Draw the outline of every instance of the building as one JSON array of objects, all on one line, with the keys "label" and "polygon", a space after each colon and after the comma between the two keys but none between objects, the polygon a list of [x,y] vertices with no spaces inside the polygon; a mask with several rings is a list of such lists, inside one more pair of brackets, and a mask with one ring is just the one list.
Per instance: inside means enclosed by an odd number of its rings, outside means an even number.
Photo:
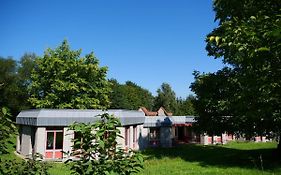
[{"label": "building", "polygon": [[145,118],[144,127],[147,128],[148,136],[148,146],[156,147],[159,146],[170,147],[178,143],[199,143],[200,141],[200,135],[196,134],[195,133],[192,128],[192,124],[195,122],[194,117],[195,116],[173,116],[173,114],[168,112],[162,107],[160,107],[158,111],[153,112],[148,110],[144,107],[140,107],[139,111],[143,111],[146,117]]},{"label": "building", "polygon": [[[65,160],[69,158],[62,152],[71,152],[73,143],[72,140],[75,134],[73,130],[69,130],[68,126],[74,122],[81,122],[85,123],[94,122],[100,120],[100,115],[106,112],[120,119],[121,125],[118,129],[119,129],[123,138],[118,138],[117,142],[122,148],[127,149],[142,150],[148,147],[169,147],[181,143],[196,143],[207,144],[214,143],[213,138],[206,135],[201,135],[197,134],[193,131],[192,126],[195,121],[193,116],[174,116],[161,107],[158,111],[154,112],[148,110],[144,108],[140,108],[139,110],[109,110],[105,111],[99,110],[58,109],[41,109],[27,110],[23,111],[17,116],[16,121],[19,127],[19,135],[17,138],[17,146],[16,151],[23,156],[27,156],[33,153],[40,153],[46,160]],[[216,143],[222,142],[227,140],[227,137],[224,138],[216,136]]]},{"label": "building", "polygon": [[[63,152],[71,152],[72,140],[74,137],[74,131],[68,129],[68,126],[74,122],[81,122],[85,123],[94,122],[100,119],[99,115],[105,113],[105,111],[99,110],[87,110],[65,109],[36,109],[34,110],[29,110],[23,111],[17,116],[16,121],[19,127],[19,135],[17,138],[17,146],[16,151],[20,154],[24,156],[30,155],[34,152],[39,153],[46,159],[54,159],[63,160],[67,158]],[[129,148],[137,150],[140,149],[144,149],[147,144],[146,142],[147,134],[143,126],[145,118],[144,114],[139,111],[115,110],[108,110],[106,112],[119,118],[121,122],[121,127],[118,128],[125,139],[119,138],[117,141],[120,146],[124,148]]]}]

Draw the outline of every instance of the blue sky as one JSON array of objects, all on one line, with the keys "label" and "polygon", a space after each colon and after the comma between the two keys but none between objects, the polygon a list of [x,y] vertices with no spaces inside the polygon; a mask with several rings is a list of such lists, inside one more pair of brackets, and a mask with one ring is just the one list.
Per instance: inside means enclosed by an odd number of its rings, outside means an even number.
[{"label": "blue sky", "polygon": [[73,49],[82,49],[82,55],[93,51],[100,61],[101,66],[109,66],[108,78],[114,78],[123,83],[128,80],[132,81],[149,90],[155,95],[157,90],[164,81],[170,84],[178,97],[185,97],[191,93],[189,88],[190,84],[193,80],[192,71],[197,70],[204,72],[213,72],[219,69],[223,66],[220,60],[216,60],[206,55],[204,38],[210,32],[217,26],[213,19],[215,15],[212,9],[212,1],[202,0],[193,1],[181,0],[172,1],[168,0],[110,0],[106,1],[96,0],[83,0],[79,1],[69,0],[50,0],[46,1],[30,0],[20,1],[0,0],[0,56],[4,57],[11,56],[18,60],[25,52],[33,52],[41,56],[46,48],[55,48],[66,38]]}]

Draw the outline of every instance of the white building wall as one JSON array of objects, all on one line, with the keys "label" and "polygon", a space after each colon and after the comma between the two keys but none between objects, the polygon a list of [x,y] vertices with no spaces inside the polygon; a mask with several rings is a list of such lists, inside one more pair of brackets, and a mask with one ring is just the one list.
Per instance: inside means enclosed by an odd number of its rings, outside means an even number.
[{"label": "white building wall", "polygon": [[139,150],[142,150],[148,147],[149,145],[149,137],[148,139],[149,128],[144,128],[143,125],[139,125],[139,129],[138,133],[139,131],[138,140],[138,144]]},{"label": "white building wall", "polygon": [[16,136],[16,150],[19,154],[21,151],[20,138],[21,133],[18,133],[20,134]]},{"label": "white building wall", "polygon": [[161,127],[160,130],[160,142],[161,146],[166,147],[171,147],[172,145],[172,127]]},{"label": "white building wall", "polygon": [[31,136],[31,127],[29,126],[22,125],[22,134],[21,149],[21,153],[22,155],[27,156],[31,155],[32,151]]},{"label": "white building wall", "polygon": [[117,142],[118,146],[122,147],[120,148],[125,148],[125,127],[118,127],[117,129],[121,130],[120,131],[120,135],[124,138],[118,137],[117,138]]},{"label": "white building wall", "polygon": [[74,131],[72,130],[68,130],[68,127],[64,127],[63,132],[64,137],[63,140],[63,152],[67,153],[65,154],[63,154],[63,159],[65,159],[69,158],[69,154],[71,153],[72,147],[73,144],[72,139],[74,139]]},{"label": "white building wall", "polygon": [[208,145],[208,135],[204,134],[201,134],[200,137],[200,144],[207,145]]},{"label": "white building wall", "polygon": [[128,137],[129,141],[129,148],[133,149],[134,148],[133,145],[133,126],[130,126],[129,129],[129,139]]},{"label": "white building wall", "polygon": [[44,156],[45,156],[46,138],[46,128],[44,127],[37,127],[35,135],[35,141],[34,150],[35,152],[40,154]]},{"label": "white building wall", "polygon": [[133,149],[138,150],[139,150],[140,146],[139,140],[140,138],[141,132],[140,134],[141,129],[141,125],[137,125],[137,129],[136,138],[135,148]]},{"label": "white building wall", "polygon": [[227,142],[227,137],[228,137],[226,133],[223,133],[221,137],[222,137],[221,141],[222,139],[222,144],[226,144]]}]

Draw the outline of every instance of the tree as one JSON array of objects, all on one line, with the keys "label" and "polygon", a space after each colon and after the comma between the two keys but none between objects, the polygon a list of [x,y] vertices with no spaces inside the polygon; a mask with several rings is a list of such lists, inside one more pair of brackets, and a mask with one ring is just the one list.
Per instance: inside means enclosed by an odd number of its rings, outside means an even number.
[{"label": "tree", "polygon": [[12,117],[17,115],[21,110],[25,109],[30,108],[30,104],[28,103],[27,98],[29,97],[28,93],[27,88],[28,83],[30,83],[30,75],[35,63],[34,64],[34,60],[36,56],[35,54],[25,54],[20,60],[20,62],[18,62],[12,58],[11,57],[5,58],[0,58],[0,94],[1,97],[0,102],[0,106],[4,106],[10,109],[11,114],[12,114],[11,118],[14,119],[14,117]]},{"label": "tree", "polygon": [[236,122],[232,121],[234,113],[234,108],[230,103],[232,99],[233,95],[237,88],[230,78],[232,75],[231,69],[225,68],[215,73],[201,74],[195,71],[193,74],[195,77],[195,81],[190,86],[192,90],[197,96],[192,102],[197,113],[195,127],[205,133],[212,135],[224,133],[226,131],[233,133],[237,129],[235,126]]},{"label": "tree", "polygon": [[70,129],[75,131],[76,137],[74,141],[72,156],[80,157],[79,161],[71,162],[71,169],[74,174],[89,175],[95,175],[93,174],[101,175],[114,174],[127,175],[139,172],[140,169],[143,168],[143,158],[140,153],[136,153],[130,150],[127,152],[123,149],[118,146],[116,140],[119,136],[120,132],[118,128],[121,124],[119,119],[106,113],[100,116],[101,120],[97,122],[88,124],[80,123],[75,123],[70,126]]},{"label": "tree", "polygon": [[17,72],[17,85],[20,90],[17,97],[15,97],[16,99],[20,101],[20,105],[18,107],[17,112],[19,112],[22,110],[31,108],[31,105],[28,99],[30,95],[28,91],[28,87],[30,86],[31,82],[31,74],[36,65],[36,63],[35,61],[37,57],[34,53],[25,53],[21,58],[19,62],[18,61]]},{"label": "tree", "polygon": [[179,116],[191,115],[195,115],[195,112],[194,107],[192,101],[196,98],[192,95],[189,95],[186,99],[178,98],[177,97],[176,104],[177,104],[176,107],[176,112],[175,110],[174,115]]},{"label": "tree", "polygon": [[[280,132],[281,126],[281,93],[281,57],[280,59],[281,51],[281,1],[277,0],[273,0],[269,1],[265,0],[256,1],[252,0],[214,0],[214,9],[216,13],[216,19],[219,23],[218,27],[209,34],[206,38],[208,55],[217,58],[221,58],[223,62],[228,69],[227,73],[223,71],[212,75],[212,81],[201,83],[197,81],[200,76],[195,76],[196,79],[194,87],[200,86],[211,85],[215,82],[218,82],[218,78],[222,78],[229,83],[218,84],[218,89],[213,89],[206,92],[214,94],[220,90],[228,93],[223,93],[223,98],[225,108],[231,109],[225,115],[231,115],[233,122],[239,130],[246,131],[253,134],[262,134],[272,132]],[[218,103],[221,98],[215,99],[206,95],[203,99],[200,94],[197,98],[200,103],[204,105],[204,100],[210,100]],[[214,110],[220,111],[221,106],[217,106]],[[198,110],[204,110],[203,107]],[[211,76],[207,75],[206,79]]]},{"label": "tree", "polygon": [[109,81],[112,83],[112,92],[110,95],[111,104],[110,107],[114,109],[125,109],[136,110],[143,106],[147,107],[148,109],[152,109],[153,103],[154,98],[151,93],[147,90],[130,81],[128,81],[124,84],[120,84],[115,80],[114,79]]},{"label": "tree", "polygon": [[4,106],[10,109],[13,116],[15,116],[20,110],[21,106],[23,103],[24,99],[21,98],[21,94],[25,90],[20,88],[19,79],[17,72],[17,62],[12,58],[11,57],[5,58],[0,57],[0,86],[0,97],[1,95],[0,102],[0,106]]},{"label": "tree", "polygon": [[74,51],[73,52],[65,39],[60,46],[53,50],[51,49],[47,49],[43,57],[38,57],[36,60],[36,65],[31,75],[31,83],[29,87],[30,96],[29,100],[33,107],[38,108],[77,108],[81,109],[92,108],[98,109],[107,107],[109,104],[109,100],[108,96],[110,91],[109,83],[106,78],[107,68],[105,67],[99,67],[99,62],[92,52],[84,57],[80,57],[81,51],[82,50]]},{"label": "tree", "polygon": [[176,110],[177,103],[176,102],[176,95],[174,91],[172,90],[171,86],[167,83],[163,83],[159,89],[157,91],[157,96],[155,97],[154,110],[158,110],[160,107],[164,107],[168,112],[175,112]]},{"label": "tree", "polygon": [[35,67],[36,64],[35,61],[37,57],[36,54],[32,53],[25,53],[21,58],[19,62],[19,64],[17,72],[22,85],[23,86],[27,89],[27,88],[31,83],[31,75],[32,71]]}]

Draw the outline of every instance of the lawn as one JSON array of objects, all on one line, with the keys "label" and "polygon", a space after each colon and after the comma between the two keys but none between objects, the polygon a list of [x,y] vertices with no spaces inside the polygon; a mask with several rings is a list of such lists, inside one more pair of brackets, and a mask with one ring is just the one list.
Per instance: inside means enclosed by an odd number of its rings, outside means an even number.
[{"label": "lawn", "polygon": [[281,162],[275,160],[273,153],[277,143],[254,143],[252,142],[244,143],[233,142],[223,146],[184,145],[178,147],[172,148],[148,149],[143,153],[146,157],[145,168],[140,174],[173,174],[177,175],[184,174],[255,174],[281,174]]},{"label": "lawn", "polygon": [[[225,145],[210,146],[196,145],[183,145],[172,148],[164,148],[148,149],[143,152],[145,159],[145,168],[138,174],[142,175],[155,174],[175,175],[190,174],[194,175],[201,174],[219,174],[223,175],[230,174],[261,174],[265,175],[270,174],[281,174],[281,162],[276,160],[274,156],[274,151],[278,143],[260,143],[248,142],[246,143],[232,142]],[[52,163],[49,172],[54,175],[70,175],[70,170],[64,163]],[[6,157],[10,159],[17,157],[12,153]],[[11,153],[15,149],[11,147]]]}]

